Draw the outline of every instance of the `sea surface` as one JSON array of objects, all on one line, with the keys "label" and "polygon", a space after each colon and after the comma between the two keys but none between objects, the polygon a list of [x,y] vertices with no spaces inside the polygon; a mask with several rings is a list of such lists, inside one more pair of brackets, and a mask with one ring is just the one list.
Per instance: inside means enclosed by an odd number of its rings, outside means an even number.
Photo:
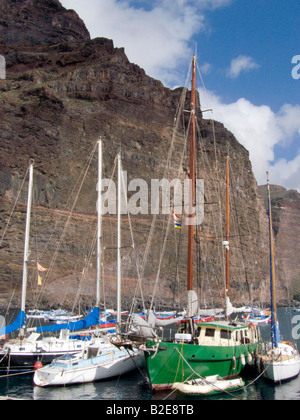
[{"label": "sea surface", "polygon": [[[187,404],[193,402],[206,399],[215,400],[300,400],[300,375],[295,379],[279,384],[275,385],[261,378],[257,380],[257,373],[254,371],[248,372],[247,376],[243,377],[246,385],[244,389],[234,393],[220,394],[216,396],[196,397],[185,398],[171,391],[163,392],[154,392],[149,388],[145,372],[141,370],[119,378],[115,378],[111,380],[89,384],[69,386],[65,387],[43,388],[33,386],[33,378],[32,374],[24,374],[8,377],[0,376],[0,397],[7,397],[13,399],[38,400],[104,400],[116,403],[123,401],[152,401],[153,403],[162,401],[174,404],[179,401],[183,401]],[[296,313],[291,309],[280,309],[278,314],[280,325],[281,333],[283,340],[292,341],[292,329],[294,326],[294,337],[296,332],[300,333],[300,312]],[[270,326],[262,326],[261,331],[264,338],[268,340],[270,333]],[[299,320],[297,329],[297,324],[292,325],[292,321],[298,314]],[[295,341],[300,349],[300,341],[299,339]]]}]

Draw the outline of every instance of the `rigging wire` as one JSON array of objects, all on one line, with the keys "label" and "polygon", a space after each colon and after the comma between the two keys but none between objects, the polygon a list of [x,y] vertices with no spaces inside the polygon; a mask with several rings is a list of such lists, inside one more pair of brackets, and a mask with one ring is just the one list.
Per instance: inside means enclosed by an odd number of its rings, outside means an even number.
[{"label": "rigging wire", "polygon": [[45,289],[47,281],[52,273],[56,260],[69,226],[71,220],[73,216],[74,210],[76,205],[85,180],[94,155],[97,148],[97,141],[77,181],[76,185],[79,185],[79,187],[75,197],[74,201],[68,214],[67,220],[64,227],[63,231],[56,245],[53,257],[50,263],[45,280],[38,295],[38,302],[41,297]]}]

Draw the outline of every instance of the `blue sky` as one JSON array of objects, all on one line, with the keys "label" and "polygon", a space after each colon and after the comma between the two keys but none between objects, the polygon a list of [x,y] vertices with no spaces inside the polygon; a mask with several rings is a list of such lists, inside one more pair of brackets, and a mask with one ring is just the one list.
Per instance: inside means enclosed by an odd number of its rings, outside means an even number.
[{"label": "blue sky", "polygon": [[[274,111],[278,111],[285,101],[296,103],[299,99],[300,85],[297,91],[291,72],[291,58],[300,51],[300,0],[236,0],[228,7],[221,8],[207,14],[207,23],[212,30],[208,33],[199,35],[199,58],[214,64],[214,71],[206,77],[206,82],[213,88],[222,93],[224,100],[232,101],[244,96],[256,105],[265,104],[271,105]],[[243,74],[237,79],[227,79],[224,86],[224,70],[232,59],[241,55],[250,56],[260,67]]]},{"label": "blue sky", "polygon": [[60,0],[65,7],[74,9],[84,21],[91,34],[92,38],[101,36],[113,39],[115,47],[124,47],[129,60],[144,68],[147,74],[162,81],[169,88],[185,84],[190,60],[197,42],[198,65],[205,83],[205,90],[200,87],[201,101],[204,107],[214,108],[213,117],[224,124],[249,151],[254,173],[259,184],[265,183],[265,174],[268,169],[272,183],[300,190],[300,79],[292,78],[292,69],[297,65],[292,63],[292,58],[298,55],[300,63],[300,0],[114,0]]}]

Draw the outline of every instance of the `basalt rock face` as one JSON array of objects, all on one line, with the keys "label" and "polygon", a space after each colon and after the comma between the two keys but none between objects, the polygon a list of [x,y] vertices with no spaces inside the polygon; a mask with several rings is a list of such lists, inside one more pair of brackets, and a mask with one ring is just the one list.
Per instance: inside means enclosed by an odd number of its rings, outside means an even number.
[{"label": "basalt rock face", "polygon": [[[270,188],[271,195],[272,215],[275,248],[276,280],[278,287],[289,292],[289,298],[300,301],[300,264],[299,260],[300,248],[300,194],[294,190],[287,190],[281,186],[271,185]],[[268,208],[267,201],[267,186],[259,186],[259,192],[264,199],[266,208]]]},{"label": "basalt rock face", "polygon": [[28,47],[44,45],[50,45],[62,42],[68,42],[85,41],[90,38],[89,34],[82,21],[74,11],[67,11],[58,0],[0,0],[0,30],[1,36],[0,40],[1,44],[9,46],[19,46]]},{"label": "basalt rock face", "polygon": [[[0,81],[0,268],[1,272],[0,289],[1,303],[5,306],[10,301],[18,305],[20,297],[26,207],[27,179],[25,175],[29,160],[34,158],[34,200],[32,213],[28,305],[65,306],[72,307],[80,301],[82,305],[93,305],[95,298],[95,258],[97,159],[96,142],[100,135],[103,140],[103,177],[116,179],[115,156],[121,151],[123,169],[127,174],[127,183],[135,179],[144,180],[149,188],[149,203],[151,179],[172,179],[188,174],[188,160],[183,136],[179,132],[179,120],[173,120],[184,90],[169,90],[162,83],[147,76],[141,68],[129,62],[123,49],[114,48],[112,40],[101,38],[91,40],[83,23],[74,12],[67,11],[55,0],[25,0],[21,1],[1,1],[0,52],[7,62],[7,79]],[[234,304],[244,304],[250,301],[268,301],[268,229],[266,213],[253,175],[248,153],[222,124],[204,120],[198,114],[198,122],[201,139],[197,152],[198,162],[197,177],[204,180],[205,191],[204,220],[196,232],[195,264],[199,269],[199,274],[195,274],[195,286],[202,304],[222,304],[224,297],[224,249],[222,244],[225,222],[225,180],[226,154],[230,154],[231,176],[231,297]],[[122,293],[126,307],[135,295],[140,300],[141,290],[147,305],[155,292],[155,305],[185,305],[186,259],[186,225],[180,230],[169,226],[169,235],[164,243],[168,215],[153,219],[149,205],[148,214],[131,214],[130,221],[126,215],[122,215]],[[102,258],[102,302],[116,307],[116,216],[106,214],[103,219]],[[48,269],[43,275],[42,286],[37,285],[36,262]],[[137,283],[140,274],[142,281],[141,288]]]}]

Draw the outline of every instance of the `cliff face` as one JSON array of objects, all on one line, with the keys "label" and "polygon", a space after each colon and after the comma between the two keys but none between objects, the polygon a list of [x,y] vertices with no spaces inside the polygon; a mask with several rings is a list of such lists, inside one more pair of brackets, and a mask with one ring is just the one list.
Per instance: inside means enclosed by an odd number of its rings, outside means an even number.
[{"label": "cliff face", "polygon": [[0,12],[1,10],[0,30],[1,36],[0,41],[2,45],[30,47],[44,45],[49,45],[62,42],[68,42],[85,41],[90,38],[89,34],[82,21],[74,11],[68,11],[62,7],[61,3],[57,0],[0,0]]},{"label": "cliff face", "polygon": [[[287,190],[281,186],[270,185],[271,194],[272,214],[274,237],[275,237],[276,269],[276,278],[278,286],[282,293],[288,294],[291,299],[294,298],[300,301],[300,264],[299,260],[300,250],[300,194],[294,190]],[[259,192],[264,199],[267,210],[267,186],[259,186]]]},{"label": "cliff face", "polygon": [[[110,178],[113,172],[116,153],[121,150],[124,170],[128,172],[128,180],[141,178],[151,185],[151,179],[161,179],[166,176],[166,166],[168,161],[168,179],[174,179],[180,166],[188,172],[186,154],[181,162],[184,139],[179,133],[173,136],[174,120],[182,89],[172,91],[166,88],[158,81],[148,77],[142,69],[128,61],[123,49],[114,48],[112,40],[101,38],[91,40],[83,23],[74,12],[66,11],[57,0],[41,0],[0,1],[0,54],[5,55],[7,66],[7,80],[0,80],[0,239],[4,233],[30,159],[35,161],[34,203],[32,229],[30,282],[27,296],[33,306],[37,298],[39,303],[72,306],[80,297],[82,304],[93,304],[95,291],[95,254],[91,247],[96,229],[96,204],[97,163],[96,154],[91,160],[83,182],[87,162],[100,135],[104,141],[104,176]],[[212,304],[222,303],[224,295],[224,264],[222,238],[224,232],[225,176],[226,153],[230,154],[232,184],[231,189],[231,294],[233,302],[244,304],[251,300],[268,301],[268,264],[267,219],[252,171],[248,153],[221,124],[203,120],[199,114],[198,120],[202,137],[198,151],[198,178],[203,178],[205,183],[205,213],[204,222],[197,233],[198,246],[195,252],[199,273],[195,278],[195,287],[203,303]],[[153,231],[151,231],[152,215],[133,215],[131,221],[135,244],[133,251],[127,216],[122,218],[122,253],[123,295],[129,302],[137,289],[136,257],[143,275],[142,289],[146,301],[152,297],[167,220],[159,218]],[[3,239],[0,243],[1,299],[3,306],[11,299],[18,305],[21,281],[27,182],[26,181]],[[171,228],[156,290],[156,304],[184,304],[186,272],[186,228],[180,231]],[[104,254],[102,299],[115,307],[116,255],[116,216],[104,216],[103,237]],[[44,274],[43,287],[37,287],[37,274],[35,268],[37,260],[50,270]],[[172,137],[176,144],[170,160],[170,146]],[[81,190],[77,200],[74,199],[81,184]],[[143,262],[148,243],[149,251]]]}]

